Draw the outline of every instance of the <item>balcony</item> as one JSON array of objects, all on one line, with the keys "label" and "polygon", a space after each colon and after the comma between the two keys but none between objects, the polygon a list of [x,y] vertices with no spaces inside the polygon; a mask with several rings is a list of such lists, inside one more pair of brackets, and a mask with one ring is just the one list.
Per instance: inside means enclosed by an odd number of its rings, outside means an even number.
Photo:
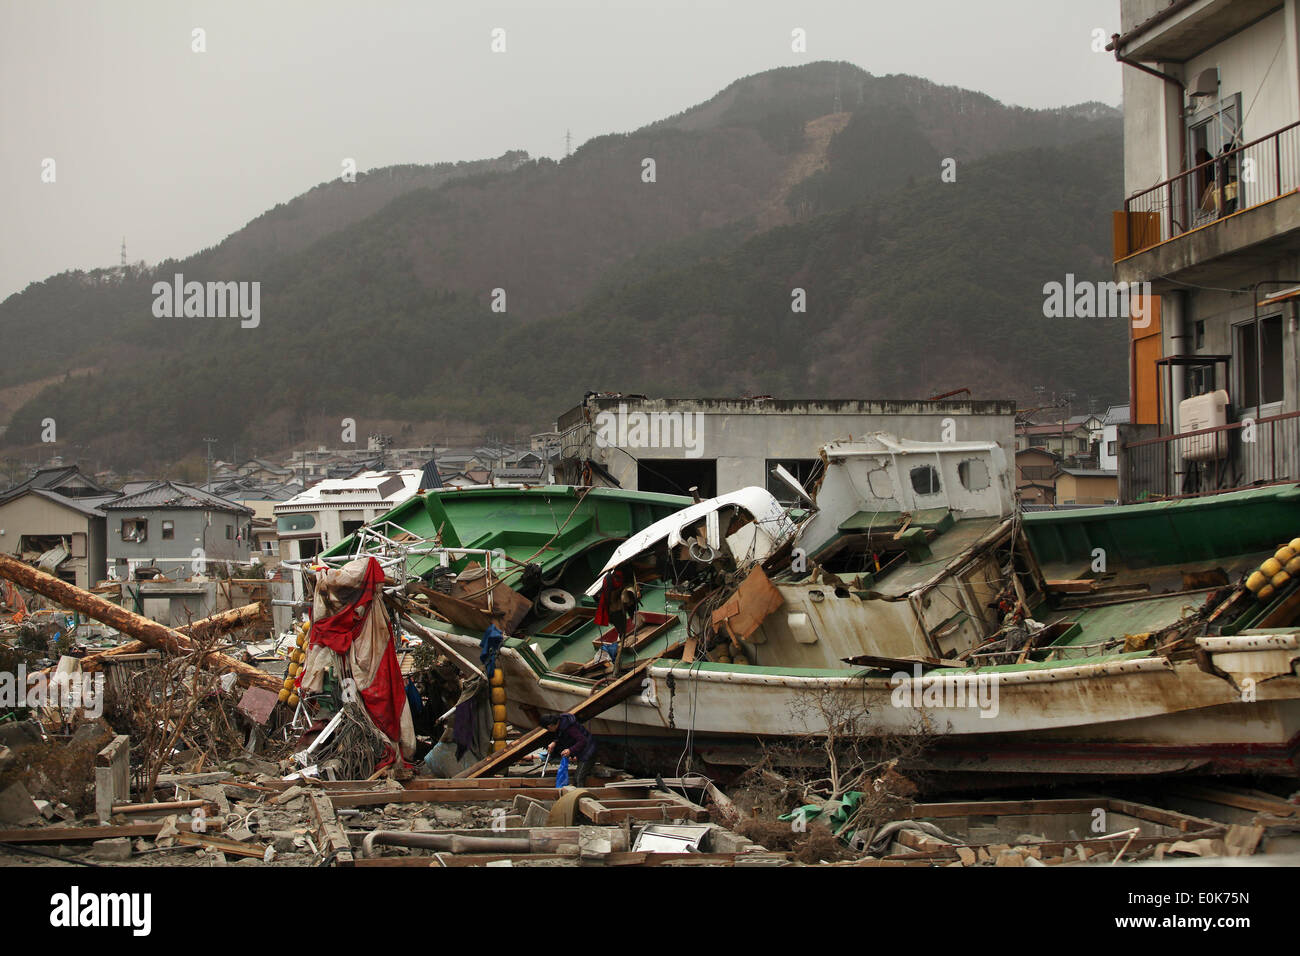
[{"label": "balcony", "polygon": [[1177,274],[1181,280],[1214,278],[1242,268],[1241,252],[1268,258],[1300,247],[1300,121],[1232,150],[1129,197],[1115,221],[1116,280],[1124,282],[1150,281]]},{"label": "balcony", "polygon": [[1198,496],[1268,484],[1300,481],[1300,411],[1171,435],[1121,442],[1119,464],[1121,501],[1126,504],[1145,501]]}]

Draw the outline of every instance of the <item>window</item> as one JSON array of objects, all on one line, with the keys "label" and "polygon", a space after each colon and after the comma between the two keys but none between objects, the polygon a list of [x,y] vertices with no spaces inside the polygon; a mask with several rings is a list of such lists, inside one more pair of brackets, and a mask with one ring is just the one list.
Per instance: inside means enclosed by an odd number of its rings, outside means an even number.
[{"label": "window", "polygon": [[1107,455],[1114,458],[1117,454],[1117,440],[1112,440],[1107,443]]},{"label": "window", "polygon": [[161,535],[163,540],[174,540],[174,521],[170,520],[162,520],[161,525]]},{"label": "window", "polygon": [[637,464],[637,486],[638,490],[679,495],[689,495],[692,487],[697,488],[697,493],[702,499],[717,496],[717,459],[692,459],[640,458]]},{"label": "window", "polygon": [[913,489],[918,495],[931,495],[940,493],[940,485],[938,472],[931,464],[911,468],[910,478]]},{"label": "window", "polygon": [[144,542],[147,538],[148,520],[143,518],[122,519],[120,531],[121,539],[127,542]]},{"label": "window", "polygon": [[1205,320],[1199,320],[1194,323],[1194,347],[1197,351],[1205,347]]},{"label": "window", "polygon": [[233,531],[233,526],[229,524],[225,524],[225,538],[228,540],[232,540],[234,536]]},{"label": "window", "polygon": [[976,492],[984,490],[990,487],[990,474],[986,463],[981,459],[967,459],[958,464],[958,474],[959,480],[963,487],[970,491]]},{"label": "window", "polygon": [[1282,320],[1280,314],[1235,326],[1235,353],[1239,391],[1234,404],[1239,408],[1254,408],[1258,410],[1261,406],[1282,402],[1283,396]]},{"label": "window", "polygon": [[1046,436],[1036,436],[1030,436],[1029,443],[1030,447],[1046,447],[1047,443],[1047,439]]},{"label": "window", "polygon": [[801,504],[792,488],[772,473],[778,465],[783,467],[807,490],[811,491],[811,486],[820,473],[822,464],[820,459],[766,459],[767,489],[778,501],[787,506]]}]

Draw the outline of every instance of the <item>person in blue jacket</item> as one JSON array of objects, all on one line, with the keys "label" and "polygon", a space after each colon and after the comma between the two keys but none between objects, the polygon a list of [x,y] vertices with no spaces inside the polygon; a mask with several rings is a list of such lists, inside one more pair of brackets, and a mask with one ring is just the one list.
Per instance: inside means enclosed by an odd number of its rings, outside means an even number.
[{"label": "person in blue jacket", "polygon": [[570,713],[556,714],[552,713],[543,716],[542,722],[548,731],[555,734],[555,738],[548,746],[548,751],[552,756],[569,757],[577,764],[577,769],[571,776],[572,785],[583,787],[594,763],[597,746],[596,738]]}]

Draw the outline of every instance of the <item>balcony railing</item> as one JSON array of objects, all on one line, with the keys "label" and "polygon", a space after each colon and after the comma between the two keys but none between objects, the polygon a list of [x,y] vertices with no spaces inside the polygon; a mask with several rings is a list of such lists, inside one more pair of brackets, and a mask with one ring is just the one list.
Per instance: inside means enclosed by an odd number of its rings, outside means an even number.
[{"label": "balcony railing", "polygon": [[1273,483],[1300,481],[1300,411],[1171,435],[1122,443],[1119,464],[1122,501],[1126,503],[1203,495]]},{"label": "balcony railing", "polygon": [[1118,259],[1300,188],[1300,121],[1212,159],[1129,197],[1125,202],[1126,245],[1117,251]]}]

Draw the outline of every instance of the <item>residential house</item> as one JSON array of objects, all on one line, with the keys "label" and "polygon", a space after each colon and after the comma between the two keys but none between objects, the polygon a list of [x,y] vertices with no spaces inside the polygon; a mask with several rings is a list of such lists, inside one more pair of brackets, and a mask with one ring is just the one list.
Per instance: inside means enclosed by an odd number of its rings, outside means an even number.
[{"label": "residential house", "polygon": [[117,494],[72,497],[57,491],[29,484],[0,498],[0,550],[19,558],[37,564],[67,582],[82,588],[90,588],[107,578],[107,516],[102,506]]},{"label": "residential house", "polygon": [[[1119,425],[1119,463],[1123,500],[1203,493],[1260,483],[1300,479],[1297,432],[1300,415],[1300,313],[1300,23],[1300,0],[1120,0],[1121,30],[1109,47],[1123,64],[1125,204],[1114,216],[1115,284],[1149,283],[1149,296],[1140,294],[1128,327],[1131,423]],[[1218,431],[1180,440],[1178,433],[1207,428]]]},{"label": "residential house", "polygon": [[1055,477],[1061,465],[1061,459],[1044,448],[1036,447],[1027,447],[1015,452],[1016,482],[1016,497],[1023,503],[1045,505],[1055,504],[1056,499]]},{"label": "residential house", "polygon": [[1102,470],[1118,472],[1118,456],[1119,426],[1130,423],[1129,404],[1110,406],[1103,419],[1102,438],[1099,447],[1099,464]]},{"label": "residential house", "polygon": [[1059,421],[1039,424],[1028,422],[1016,423],[1016,449],[1039,448],[1063,459],[1087,459],[1092,453],[1092,431],[1082,422]]},{"label": "residential house", "polygon": [[193,486],[173,481],[162,480],[151,482],[103,505],[108,517],[108,558],[118,578],[132,578],[140,567],[156,567],[169,578],[186,578],[196,573],[213,574],[218,563],[227,569],[234,563],[249,564],[251,556],[251,509]]},{"label": "residential house", "polygon": [[1117,504],[1119,496],[1117,472],[1092,469],[1061,467],[1054,477],[1056,498],[1055,504],[1064,505],[1096,505]]},{"label": "residential house", "polygon": [[[422,470],[406,469],[394,471],[371,471],[350,478],[323,480],[288,500],[274,505],[282,560],[296,562],[309,560],[407,499],[419,490],[424,476]],[[302,595],[301,573],[294,573],[295,596]]]}]

